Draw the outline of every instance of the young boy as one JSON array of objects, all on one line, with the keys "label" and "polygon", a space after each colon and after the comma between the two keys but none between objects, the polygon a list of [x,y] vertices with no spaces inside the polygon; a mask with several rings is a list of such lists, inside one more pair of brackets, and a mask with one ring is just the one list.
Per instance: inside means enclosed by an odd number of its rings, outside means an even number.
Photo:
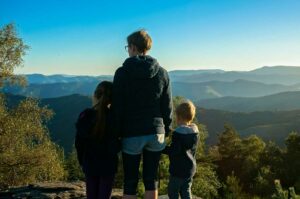
[{"label": "young boy", "polygon": [[173,133],[172,137],[172,141],[171,145],[165,148],[164,153],[169,155],[170,163],[169,171],[170,175],[168,187],[168,195],[170,199],[178,199],[180,194],[181,199],[188,199],[192,198],[191,189],[192,183],[192,179],[196,171],[196,161],[195,156],[199,137],[198,130],[197,126],[192,122],[195,116],[195,106],[191,101],[187,101],[180,104],[176,109],[176,121],[178,126]]}]

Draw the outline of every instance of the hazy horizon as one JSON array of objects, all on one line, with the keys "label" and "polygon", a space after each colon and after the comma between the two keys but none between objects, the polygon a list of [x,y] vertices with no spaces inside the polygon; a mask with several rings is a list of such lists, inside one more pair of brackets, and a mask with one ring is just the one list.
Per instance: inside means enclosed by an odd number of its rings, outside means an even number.
[{"label": "hazy horizon", "polygon": [[[168,70],[168,72],[179,71],[193,71],[210,70],[221,70],[225,72],[247,72],[266,67],[270,68],[275,67],[292,67],[296,68],[299,67],[300,69],[300,66],[293,66],[279,65],[275,65],[273,66],[264,66],[258,67],[248,70],[226,70],[219,68],[214,68],[208,69],[204,68],[198,69],[182,69]],[[19,75],[28,75],[39,74],[47,76],[56,75],[76,76],[113,76],[114,74],[115,73],[109,74],[93,74],[95,75],[87,74],[79,74],[61,73],[53,73],[49,74],[43,73],[33,72],[35,73],[16,73]]]}]

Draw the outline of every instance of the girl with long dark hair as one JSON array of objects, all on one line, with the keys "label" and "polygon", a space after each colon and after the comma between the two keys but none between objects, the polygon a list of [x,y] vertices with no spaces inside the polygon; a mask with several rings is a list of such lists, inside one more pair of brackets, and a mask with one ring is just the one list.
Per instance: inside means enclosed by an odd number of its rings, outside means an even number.
[{"label": "girl with long dark hair", "polygon": [[110,199],[115,173],[117,169],[119,145],[118,138],[113,134],[111,122],[112,122],[110,108],[112,100],[112,82],[104,81],[99,84],[94,92],[93,99],[93,108],[88,108],[81,112],[76,123],[76,132],[75,145],[77,152],[78,159],[86,178],[86,190],[88,199]]}]

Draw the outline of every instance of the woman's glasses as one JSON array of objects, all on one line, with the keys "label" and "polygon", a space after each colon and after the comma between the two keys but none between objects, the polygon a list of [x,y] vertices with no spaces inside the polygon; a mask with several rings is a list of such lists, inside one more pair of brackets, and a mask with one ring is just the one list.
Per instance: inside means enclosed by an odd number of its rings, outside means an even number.
[{"label": "woman's glasses", "polygon": [[128,45],[125,46],[125,51],[128,51]]}]

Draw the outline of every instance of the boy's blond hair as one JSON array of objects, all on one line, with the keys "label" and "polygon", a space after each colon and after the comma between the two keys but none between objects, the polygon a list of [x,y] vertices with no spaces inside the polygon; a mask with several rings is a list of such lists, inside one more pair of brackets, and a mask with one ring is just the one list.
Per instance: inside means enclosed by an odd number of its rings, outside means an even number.
[{"label": "boy's blond hair", "polygon": [[194,119],[196,113],[196,109],[194,104],[191,101],[187,100],[184,102],[183,102],[177,106],[176,111],[175,109],[176,115],[176,116],[185,121],[190,122]]},{"label": "boy's blond hair", "polygon": [[150,36],[149,35],[146,30],[142,29],[135,32],[134,32],[127,37],[127,41],[128,45],[133,45],[137,47],[138,52],[146,54],[151,48],[152,44],[152,40]]}]

